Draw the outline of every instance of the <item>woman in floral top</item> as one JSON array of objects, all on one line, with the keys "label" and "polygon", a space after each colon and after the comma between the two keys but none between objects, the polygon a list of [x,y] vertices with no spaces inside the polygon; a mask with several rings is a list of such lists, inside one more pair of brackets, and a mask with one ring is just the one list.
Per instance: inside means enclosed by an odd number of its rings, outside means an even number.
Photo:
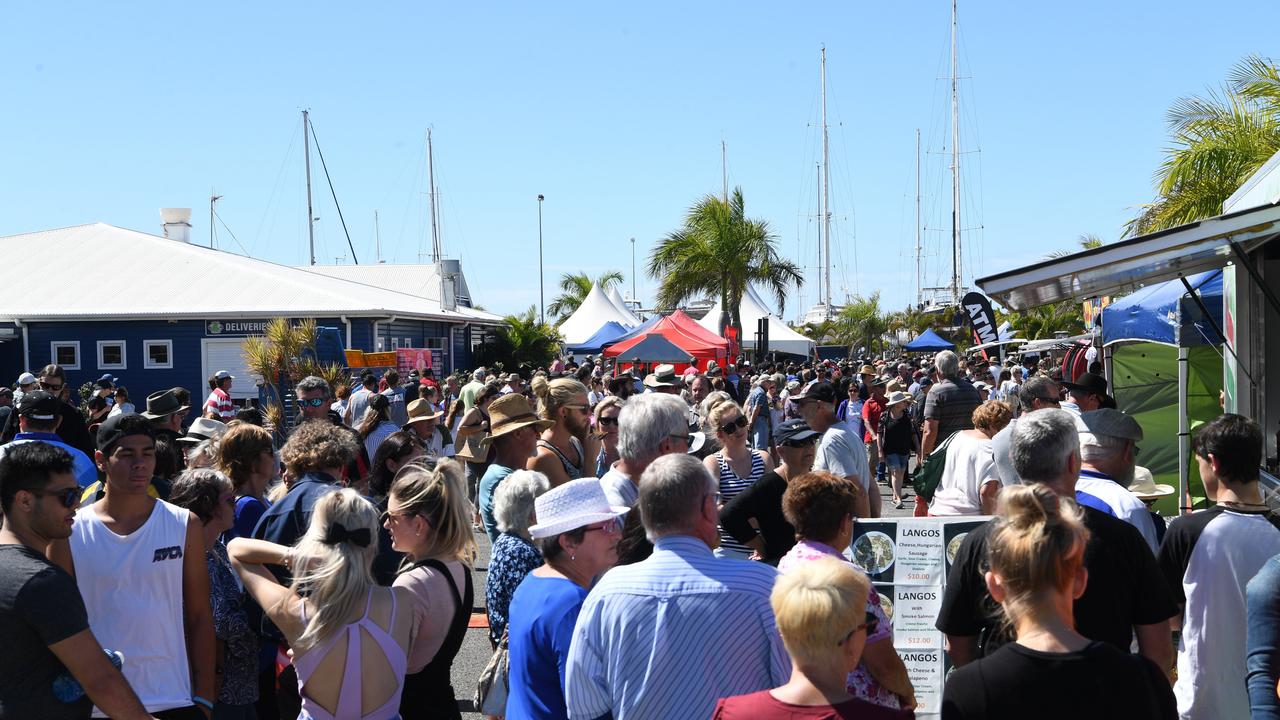
[{"label": "woman in floral top", "polygon": [[485,591],[491,643],[496,646],[506,629],[511,598],[525,576],[543,562],[542,556],[531,542],[528,529],[534,522],[535,498],[549,489],[549,482],[545,475],[537,471],[518,470],[507,476],[497,487],[494,497],[494,513],[500,535],[493,545]]},{"label": "woman in floral top", "polygon": [[171,489],[169,501],[194,513],[202,522],[207,550],[206,560],[210,578],[211,601],[218,651],[215,667],[220,682],[215,704],[215,715],[234,717],[248,716],[258,698],[258,661],[259,641],[249,625],[241,600],[243,591],[231,567],[225,546],[218,537],[232,527],[235,520],[236,496],[231,482],[224,474],[210,468],[186,470],[175,480]]},{"label": "woman in floral top", "polygon": [[[855,491],[850,481],[827,472],[815,471],[791,480],[782,498],[783,513],[796,530],[797,544],[778,562],[778,570],[784,574],[800,564],[827,557],[847,560],[839,549],[848,547],[852,541]],[[847,690],[855,696],[890,708],[913,709],[916,704],[914,692],[904,664],[894,648],[892,625],[873,586],[867,600],[867,612],[875,615],[878,620],[876,632],[868,636],[860,664],[848,675]]]}]

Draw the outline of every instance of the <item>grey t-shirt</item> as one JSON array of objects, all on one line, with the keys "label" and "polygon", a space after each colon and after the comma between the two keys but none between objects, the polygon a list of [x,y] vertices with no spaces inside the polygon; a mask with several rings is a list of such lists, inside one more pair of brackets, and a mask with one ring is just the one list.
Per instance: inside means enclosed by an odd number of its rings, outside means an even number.
[{"label": "grey t-shirt", "polygon": [[1005,487],[1022,483],[1013,464],[1011,456],[1011,440],[1013,431],[1018,421],[1014,419],[994,436],[991,441],[996,471],[1000,478],[1001,485]]},{"label": "grey t-shirt", "polygon": [[600,482],[610,505],[634,507],[638,499],[638,488],[629,476],[619,471],[615,467],[611,467],[601,478]]},{"label": "grey t-shirt", "polygon": [[925,420],[938,420],[938,433],[936,438],[935,447],[952,434],[961,430],[973,429],[972,413],[981,403],[979,392],[967,379],[959,378],[954,380],[946,379],[931,386],[926,397],[923,416]]},{"label": "grey t-shirt", "polygon": [[824,432],[818,445],[813,465],[813,470],[824,470],[841,477],[857,476],[864,489],[870,489],[870,475],[868,458],[862,438],[855,435],[847,423],[841,422],[833,425]]},{"label": "grey t-shirt", "polygon": [[48,648],[88,628],[87,611],[72,577],[26,545],[0,545],[0,649],[0,719],[21,718],[56,720],[88,718],[93,704],[81,689],[77,698],[70,698],[77,693],[66,668]]}]

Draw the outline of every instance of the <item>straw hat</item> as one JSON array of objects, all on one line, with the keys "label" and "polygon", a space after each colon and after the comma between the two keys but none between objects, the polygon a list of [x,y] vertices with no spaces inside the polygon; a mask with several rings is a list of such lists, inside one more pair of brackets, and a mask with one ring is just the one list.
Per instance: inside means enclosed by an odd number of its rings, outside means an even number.
[{"label": "straw hat", "polygon": [[488,410],[490,417],[490,437],[498,437],[529,425],[535,425],[537,430],[541,432],[553,426],[553,421],[539,419],[525,397],[520,394],[512,393],[495,399],[490,405]]},{"label": "straw hat", "polygon": [[660,388],[679,387],[681,383],[675,372],[674,366],[667,364],[662,364],[654,368],[654,372],[645,377],[643,383],[646,387],[655,388]]},{"label": "straw hat", "polygon": [[1155,483],[1152,472],[1147,467],[1136,466],[1134,472],[1134,479],[1127,489],[1141,500],[1153,500],[1176,493],[1176,489],[1169,485]]},{"label": "straw hat", "polygon": [[912,396],[902,391],[893,391],[886,399],[885,407],[891,407],[898,404],[912,402]]},{"label": "straw hat", "polygon": [[535,502],[535,512],[538,523],[529,527],[530,536],[534,539],[550,537],[588,525],[620,517],[631,509],[625,506],[613,506],[609,504],[599,480],[595,478],[585,478],[571,481],[555,488],[538,497]]},{"label": "straw hat", "polygon": [[419,399],[410,403],[407,408],[408,419],[406,425],[422,421],[434,420],[440,417],[443,413],[426,399]]},{"label": "straw hat", "polygon": [[185,436],[176,439],[177,442],[198,443],[208,439],[220,439],[228,429],[226,424],[216,420],[201,417],[195,420],[188,429]]}]

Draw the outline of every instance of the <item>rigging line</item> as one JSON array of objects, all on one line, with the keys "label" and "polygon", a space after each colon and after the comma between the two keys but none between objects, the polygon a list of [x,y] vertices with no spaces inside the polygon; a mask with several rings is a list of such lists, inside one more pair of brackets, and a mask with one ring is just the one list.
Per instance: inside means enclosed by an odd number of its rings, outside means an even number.
[{"label": "rigging line", "polygon": [[248,252],[240,242],[234,233],[216,211],[214,211],[213,215],[223,226],[236,244],[246,255],[246,257],[249,257]]},{"label": "rigging line", "polygon": [[298,123],[292,121],[290,124],[293,129],[290,141],[276,178],[276,180],[263,211],[263,215],[259,222],[257,231],[253,240],[251,246],[255,247],[262,234],[262,230],[275,198],[298,135],[299,127]]},{"label": "rigging line", "polygon": [[317,152],[322,164],[323,169],[334,200],[335,204],[346,238],[348,246],[351,251],[354,264],[359,265],[357,256],[339,204],[333,184],[331,180],[319,142],[314,130],[314,126],[309,117],[307,121],[311,132],[312,139],[315,140]]}]

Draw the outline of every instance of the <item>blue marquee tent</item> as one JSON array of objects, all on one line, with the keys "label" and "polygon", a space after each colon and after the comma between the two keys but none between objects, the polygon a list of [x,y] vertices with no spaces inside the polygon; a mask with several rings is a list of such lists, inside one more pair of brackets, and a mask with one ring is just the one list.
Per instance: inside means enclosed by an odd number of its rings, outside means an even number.
[{"label": "blue marquee tent", "polygon": [[954,350],[956,346],[938,335],[931,329],[927,329],[902,349],[912,352],[938,351],[945,350]]},{"label": "blue marquee tent", "polygon": [[[1182,281],[1177,279],[1149,286],[1114,301],[1102,311],[1103,346],[1122,341],[1145,341],[1184,347],[1208,344],[1220,344],[1223,340],[1187,293]],[[1221,269],[1189,276],[1187,280],[1197,293],[1219,327],[1223,321],[1223,277]]]},{"label": "blue marquee tent", "polygon": [[589,338],[583,342],[566,346],[567,352],[576,355],[596,354],[601,352],[606,345],[611,344],[628,333],[627,328],[615,321],[608,321]]},{"label": "blue marquee tent", "polygon": [[624,334],[605,343],[606,346],[621,342],[627,341],[639,336],[647,334],[664,316],[660,314],[654,314],[653,316],[636,327],[628,331]]}]

